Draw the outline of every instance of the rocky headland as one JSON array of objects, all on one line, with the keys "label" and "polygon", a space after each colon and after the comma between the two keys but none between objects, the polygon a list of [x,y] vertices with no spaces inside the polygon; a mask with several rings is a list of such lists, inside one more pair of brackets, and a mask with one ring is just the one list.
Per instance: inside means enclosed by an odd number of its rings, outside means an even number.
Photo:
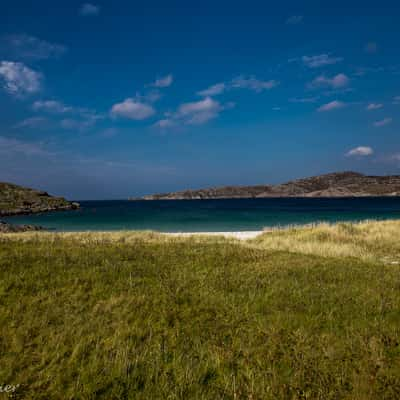
[{"label": "rocky headland", "polygon": [[355,172],[347,171],[327,174],[290,181],[286,183],[275,185],[233,186],[228,186],[194,190],[186,190],[175,192],[148,195],[140,198],[134,198],[130,200],[177,200],[220,199],[249,198],[311,197],[359,197],[400,196],[400,175],[388,176],[370,176]]},{"label": "rocky headland", "polygon": [[39,213],[43,212],[78,209],[80,204],[73,202],[71,202],[62,197],[55,197],[48,194],[47,192],[24,187],[9,183],[0,182],[0,217],[26,214]]}]

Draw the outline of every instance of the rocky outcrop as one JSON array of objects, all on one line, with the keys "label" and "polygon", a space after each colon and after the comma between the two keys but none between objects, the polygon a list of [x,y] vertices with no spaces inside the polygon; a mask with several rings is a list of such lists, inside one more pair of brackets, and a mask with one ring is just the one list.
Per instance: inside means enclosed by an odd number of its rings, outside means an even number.
[{"label": "rocky outcrop", "polygon": [[8,183],[0,183],[0,216],[7,216],[45,212],[63,210],[70,210],[80,208],[78,203],[68,201],[64,198],[51,196],[46,192],[20,186]]},{"label": "rocky outcrop", "polygon": [[44,228],[40,226],[32,225],[18,225],[10,224],[6,222],[2,221],[0,221],[0,233],[15,233],[20,232],[35,231],[39,231],[44,230]]},{"label": "rocky outcrop", "polygon": [[139,200],[173,200],[206,199],[249,198],[310,197],[345,197],[400,196],[400,176],[370,176],[350,171],[328,174],[296,180],[281,184],[275,185],[239,186],[232,186],[195,190],[186,190],[177,192],[144,196]]}]

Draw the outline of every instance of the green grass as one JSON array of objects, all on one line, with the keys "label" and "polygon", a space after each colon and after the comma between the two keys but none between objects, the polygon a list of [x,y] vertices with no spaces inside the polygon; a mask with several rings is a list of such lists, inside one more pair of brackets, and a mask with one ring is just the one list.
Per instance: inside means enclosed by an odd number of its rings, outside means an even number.
[{"label": "green grass", "polygon": [[[245,243],[218,238],[171,238],[154,234],[13,234],[0,236],[0,385],[20,384],[12,398],[31,399],[397,399],[400,392],[400,265],[385,262],[387,256],[393,260],[398,250],[390,248],[391,235],[381,235],[381,244],[366,239],[378,231],[400,232],[400,222],[393,225],[372,224],[368,227],[356,225],[312,228],[274,232]],[[317,251],[311,255],[310,244],[333,242],[338,250],[338,232],[353,238],[353,248],[367,251],[353,254]],[[293,247],[284,249],[282,237],[292,236]],[[357,238],[354,229],[364,231]],[[0,393],[0,399],[11,395]]]}]

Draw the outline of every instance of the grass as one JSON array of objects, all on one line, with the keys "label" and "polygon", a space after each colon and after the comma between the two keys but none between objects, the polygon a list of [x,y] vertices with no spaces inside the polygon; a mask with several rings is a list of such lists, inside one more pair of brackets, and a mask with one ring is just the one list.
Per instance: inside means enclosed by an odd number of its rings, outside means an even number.
[{"label": "grass", "polygon": [[257,247],[272,250],[282,250],[307,254],[337,257],[356,257],[364,260],[375,261],[381,261],[387,264],[400,264],[400,243],[399,239],[400,231],[400,221],[389,221],[376,222],[372,221],[357,223],[319,224],[300,227],[294,227],[287,229],[276,229],[259,237],[253,242]]},{"label": "grass", "polygon": [[274,231],[247,242],[216,238],[174,238],[152,233],[99,233],[65,234],[43,233],[9,234],[0,236],[0,385],[20,384],[13,394],[0,393],[0,398],[43,399],[388,399],[397,399],[400,391],[400,283],[399,248],[400,222],[391,222],[327,225]]}]

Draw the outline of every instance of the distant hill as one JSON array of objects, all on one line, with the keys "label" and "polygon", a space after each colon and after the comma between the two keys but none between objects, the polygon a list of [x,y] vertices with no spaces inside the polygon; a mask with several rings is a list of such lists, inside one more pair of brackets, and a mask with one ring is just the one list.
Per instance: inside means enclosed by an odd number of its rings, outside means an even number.
[{"label": "distant hill", "polygon": [[20,186],[9,183],[4,183],[0,182],[0,216],[7,216],[23,214],[27,214],[50,211],[61,210],[67,210],[79,208],[79,204],[77,203],[67,201],[65,198],[51,196],[46,192]]},{"label": "distant hill", "polygon": [[237,186],[229,186],[195,190],[185,190],[177,192],[148,195],[139,199],[143,200],[175,200],[200,199],[254,198],[293,197],[344,197],[387,196],[400,196],[400,176],[369,176],[354,172],[348,171],[328,174],[295,180],[286,183],[275,185]]}]

